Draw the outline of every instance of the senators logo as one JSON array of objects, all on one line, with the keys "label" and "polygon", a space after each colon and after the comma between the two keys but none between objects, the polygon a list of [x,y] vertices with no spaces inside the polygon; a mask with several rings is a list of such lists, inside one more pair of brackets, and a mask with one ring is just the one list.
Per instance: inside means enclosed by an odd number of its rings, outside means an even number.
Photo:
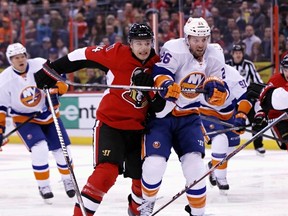
[{"label": "senators logo", "polygon": [[[142,92],[137,90],[132,89],[128,91],[125,91],[122,95],[123,99],[124,99],[134,106],[136,108],[142,108],[146,106],[147,106],[148,102],[147,99]],[[132,73],[131,80],[131,85],[133,85],[132,76],[133,78],[133,76],[146,71],[148,69],[144,69],[137,67],[137,69],[136,67]]]},{"label": "senators logo", "polygon": [[[182,80],[180,85],[182,89],[190,89],[201,88],[203,87],[203,83],[205,79],[205,77],[203,73],[199,72],[193,72],[188,75]],[[187,98],[191,99],[196,97],[200,94],[199,93],[187,92],[182,92],[182,95]]]},{"label": "senators logo", "polygon": [[41,93],[39,89],[34,86],[28,86],[30,87],[26,87],[22,92],[20,96],[20,99],[23,104],[28,107],[33,107],[38,105],[41,100]]},{"label": "senators logo", "polygon": [[131,90],[129,91],[125,91],[122,95],[122,97],[136,108],[141,108],[145,107],[148,103],[147,99],[146,98],[141,91],[135,90]]}]

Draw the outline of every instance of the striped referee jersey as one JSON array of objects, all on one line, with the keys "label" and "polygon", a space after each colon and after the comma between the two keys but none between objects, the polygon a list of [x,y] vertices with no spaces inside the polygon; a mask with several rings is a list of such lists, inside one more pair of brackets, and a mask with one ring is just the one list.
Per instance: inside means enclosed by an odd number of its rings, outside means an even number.
[{"label": "striped referee jersey", "polygon": [[233,59],[232,58],[228,60],[225,63],[233,67],[238,71],[239,71],[240,75],[244,77],[247,84],[249,86],[251,82],[258,83],[263,83],[263,82],[259,74],[256,70],[255,66],[253,62],[249,60],[244,58],[242,62],[238,63],[239,64],[234,63]]}]

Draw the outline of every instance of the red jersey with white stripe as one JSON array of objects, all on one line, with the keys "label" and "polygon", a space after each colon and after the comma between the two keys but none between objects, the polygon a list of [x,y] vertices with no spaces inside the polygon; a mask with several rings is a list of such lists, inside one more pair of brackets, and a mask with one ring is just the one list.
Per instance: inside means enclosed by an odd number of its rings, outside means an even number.
[{"label": "red jersey with white stripe", "polygon": [[[70,61],[74,61],[77,58],[83,61],[83,53],[87,60],[90,60],[98,63],[102,66],[108,69],[107,72],[107,85],[132,85],[132,79],[133,73],[141,68],[144,69],[146,73],[151,73],[153,65],[160,60],[159,57],[155,53],[154,49],[151,50],[151,54],[147,60],[142,62],[133,55],[129,46],[124,45],[119,42],[108,47],[86,47],[76,53],[73,52],[68,55]],[[136,90],[125,90],[111,89],[107,88],[96,112],[97,119],[114,128],[126,130],[140,130],[144,128],[143,126],[148,108],[148,102],[141,92]]]},{"label": "red jersey with white stripe", "polygon": [[[274,91],[271,103],[272,101],[272,106],[276,108],[282,109],[286,109],[288,108],[287,105],[283,105],[288,103],[283,103],[283,101],[287,101],[288,95],[288,83],[281,73],[277,73],[270,77],[270,78],[267,84],[271,83],[276,87],[282,87]],[[284,113],[284,111],[274,110],[269,110],[268,116],[270,120],[271,119],[279,117],[280,115]]]}]

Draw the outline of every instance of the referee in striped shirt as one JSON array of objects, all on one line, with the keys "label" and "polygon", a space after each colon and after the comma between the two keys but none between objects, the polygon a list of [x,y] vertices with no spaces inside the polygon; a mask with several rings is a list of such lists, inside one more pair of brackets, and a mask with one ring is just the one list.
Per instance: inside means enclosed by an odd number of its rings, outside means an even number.
[{"label": "referee in striped shirt", "polygon": [[[232,51],[232,58],[226,61],[226,64],[230,65],[239,71],[240,75],[244,77],[247,84],[250,85],[250,83],[260,83],[264,84],[259,74],[256,70],[254,63],[248,59],[244,57],[244,47],[239,44],[233,46]],[[266,152],[264,147],[263,146],[263,139],[264,138],[260,137],[253,141],[254,147],[258,155],[264,156],[265,152]],[[255,112],[253,107],[248,114],[248,116],[249,122],[252,123],[254,118]],[[254,106],[256,101],[251,100],[250,102],[252,103],[254,108]],[[253,131],[256,128],[252,128]]]}]

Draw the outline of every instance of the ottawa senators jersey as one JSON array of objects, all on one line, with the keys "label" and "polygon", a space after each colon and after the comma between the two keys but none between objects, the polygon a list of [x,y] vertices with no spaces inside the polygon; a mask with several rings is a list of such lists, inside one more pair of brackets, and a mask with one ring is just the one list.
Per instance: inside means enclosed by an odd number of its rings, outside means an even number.
[{"label": "ottawa senators jersey", "polygon": [[[68,55],[69,61],[89,60],[97,63],[97,66],[105,71],[108,85],[133,85],[132,80],[133,74],[140,69],[144,69],[146,73],[151,73],[153,65],[160,60],[159,56],[155,54],[155,50],[151,47],[151,53],[146,61],[141,61],[134,56],[129,46],[120,43],[116,43],[110,46],[98,46],[88,47],[76,50],[69,54]],[[105,91],[96,113],[96,117],[97,119],[114,128],[126,130],[140,130],[144,128],[143,125],[148,109],[148,101],[141,91],[133,90],[129,90],[109,89],[108,87]]]},{"label": "ottawa senators jersey", "polygon": [[[288,103],[286,103],[288,96],[288,83],[281,73],[276,73],[272,76],[271,76],[267,84],[272,83],[276,88],[281,87],[284,89],[278,89],[276,92],[276,90],[273,92],[273,96],[271,102],[273,107],[279,107],[283,110],[288,108],[286,104]],[[285,111],[275,110],[269,110],[268,115],[269,119],[271,119],[279,117]],[[282,102],[285,101],[285,103]],[[278,92],[280,93],[275,93]],[[283,103],[283,107],[282,105]]]}]

